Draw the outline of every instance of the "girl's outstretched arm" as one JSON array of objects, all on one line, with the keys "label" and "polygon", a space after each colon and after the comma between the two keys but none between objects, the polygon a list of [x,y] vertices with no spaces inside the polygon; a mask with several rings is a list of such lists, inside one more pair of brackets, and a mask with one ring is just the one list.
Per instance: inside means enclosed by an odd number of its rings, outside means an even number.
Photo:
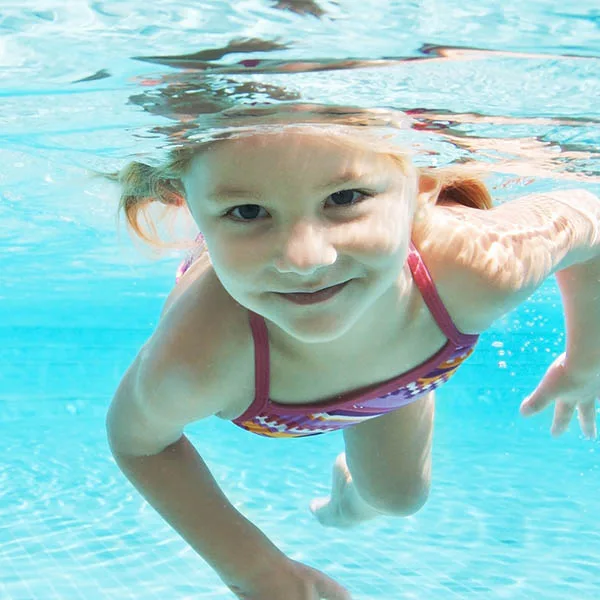
[{"label": "girl's outstretched arm", "polygon": [[585,190],[566,190],[555,192],[529,195],[485,211],[481,211],[455,206],[440,206],[434,211],[423,247],[432,246],[434,277],[439,275],[442,292],[447,291],[449,309],[465,331],[474,332],[482,331],[494,321],[523,302],[551,275],[556,275],[560,288],[565,312],[567,341],[566,350],[551,366],[537,388],[522,404],[521,413],[527,416],[538,412],[556,402],[552,431],[556,436],[565,431],[576,409],[582,430],[586,436],[596,437],[595,402],[600,393],[600,198]]},{"label": "girl's outstretched arm", "polygon": [[560,287],[565,311],[566,331],[566,351],[555,360],[536,389],[521,405],[521,413],[526,417],[541,411],[554,401],[555,407],[552,429],[553,435],[560,435],[566,430],[576,409],[582,433],[587,437],[595,439],[597,435],[596,416],[596,400],[600,395],[600,256],[587,261],[572,265],[557,272],[556,276]]},{"label": "girl's outstretched arm", "polygon": [[144,361],[143,352],[126,373],[115,395],[107,416],[108,438],[116,463],[131,482],[168,523],[207,561],[238,598],[246,600],[307,600],[318,597],[333,600],[350,600],[350,595],[341,585],[317,570],[287,558],[262,532],[233,506],[219,487],[204,461],[183,433],[183,428],[188,422],[215,414],[221,407],[210,398],[219,396],[208,393],[204,401],[189,403],[190,397],[197,397],[197,385],[188,386],[180,369],[174,378],[164,372],[156,361]]},{"label": "girl's outstretched arm", "polygon": [[546,195],[545,207],[553,221],[567,233],[563,245],[556,246],[548,258],[558,281],[564,306],[566,327],[566,350],[551,365],[535,390],[521,405],[521,413],[525,416],[534,415],[555,402],[552,434],[557,436],[565,432],[576,410],[582,432],[587,437],[596,439],[596,400],[600,395],[600,199],[588,192],[580,191],[570,192],[562,191]]},{"label": "girl's outstretched arm", "polygon": [[[244,573],[250,574],[261,568],[263,560],[277,561],[284,557],[269,540],[233,507],[219,488],[207,466],[183,433],[183,428],[190,416],[186,407],[188,403],[180,400],[187,387],[180,373],[176,387],[167,383],[158,364],[144,364],[144,350],[126,373],[113,399],[107,415],[107,430],[109,443],[116,463],[131,482],[146,499],[227,582],[233,581]],[[208,397],[204,403],[207,417],[214,412]],[[196,409],[196,418],[204,416]]]}]

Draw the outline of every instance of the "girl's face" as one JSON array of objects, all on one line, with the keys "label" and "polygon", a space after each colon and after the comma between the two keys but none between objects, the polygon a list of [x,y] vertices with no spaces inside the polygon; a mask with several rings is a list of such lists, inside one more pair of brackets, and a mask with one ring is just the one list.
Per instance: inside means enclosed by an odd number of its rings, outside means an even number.
[{"label": "girl's face", "polygon": [[[183,180],[190,210],[204,236],[213,267],[224,287],[237,302],[269,320],[295,338],[308,343],[331,341],[343,334],[386,292],[393,293],[406,259],[416,201],[416,177],[405,174],[400,164],[389,156],[345,142],[342,136],[334,138],[313,132],[296,130],[259,134],[220,142],[194,158]],[[310,304],[298,304],[283,294],[334,286],[346,282],[345,286],[328,300]]]}]

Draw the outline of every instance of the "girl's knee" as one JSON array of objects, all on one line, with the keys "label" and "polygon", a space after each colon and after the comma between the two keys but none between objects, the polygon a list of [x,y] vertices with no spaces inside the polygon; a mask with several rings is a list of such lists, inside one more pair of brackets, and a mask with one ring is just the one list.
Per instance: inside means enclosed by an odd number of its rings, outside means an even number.
[{"label": "girl's knee", "polygon": [[372,492],[365,494],[360,493],[364,500],[376,510],[385,515],[392,516],[405,517],[410,516],[418,512],[425,504],[429,496],[430,488],[430,481],[423,481],[412,485],[403,485],[393,489],[382,490],[377,493]]}]

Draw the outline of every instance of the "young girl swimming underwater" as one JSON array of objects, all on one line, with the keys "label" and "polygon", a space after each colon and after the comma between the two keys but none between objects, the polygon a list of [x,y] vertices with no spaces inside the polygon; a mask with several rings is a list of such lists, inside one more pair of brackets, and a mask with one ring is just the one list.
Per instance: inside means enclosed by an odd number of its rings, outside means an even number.
[{"label": "young girl swimming underwater", "polygon": [[556,274],[564,303],[567,330],[566,351],[555,360],[534,392],[521,404],[522,415],[532,415],[554,403],[553,434],[564,432],[576,410],[583,434],[595,437],[595,401],[600,392],[600,200],[588,191],[574,190],[531,195],[494,207],[482,181],[450,171],[417,168],[402,151],[373,143],[350,129],[297,124],[274,128],[257,126],[233,135],[176,151],[161,168],[133,163],[122,172],[122,207],[131,225],[142,236],[138,212],[154,200],[173,206],[187,206],[202,234],[196,254],[183,265],[156,329],[125,374],[110,406],[107,421],[109,442],[118,466],[151,504],[215,570],[237,597],[249,600],[349,599],[349,593],[325,574],[286,557],[267,537],[232,506],[183,432],[187,424],[216,415],[252,433],[275,438],[294,438],[342,429],[346,451],[336,459],[331,496],[314,501],[310,509],[324,526],[349,527],[379,516],[408,516],[424,505],[429,491],[435,389],[448,380],[473,351],[480,333],[525,300],[550,276]]}]

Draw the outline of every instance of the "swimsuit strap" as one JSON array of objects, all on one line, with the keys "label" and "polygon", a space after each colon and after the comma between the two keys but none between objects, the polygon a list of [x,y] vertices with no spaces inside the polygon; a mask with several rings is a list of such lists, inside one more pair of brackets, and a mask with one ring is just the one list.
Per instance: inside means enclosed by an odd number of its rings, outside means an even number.
[{"label": "swimsuit strap", "polygon": [[270,376],[270,358],[268,332],[264,318],[254,312],[249,310],[249,320],[253,336],[255,365],[255,394],[254,401],[247,411],[236,420],[243,419],[250,410],[254,414],[258,414],[267,406],[269,398]]},{"label": "swimsuit strap", "polygon": [[477,334],[464,334],[458,330],[440,297],[434,282],[428,269],[415,246],[411,240],[408,260],[408,264],[415,282],[430,312],[443,333],[451,342],[457,346],[473,345],[479,337]]}]

